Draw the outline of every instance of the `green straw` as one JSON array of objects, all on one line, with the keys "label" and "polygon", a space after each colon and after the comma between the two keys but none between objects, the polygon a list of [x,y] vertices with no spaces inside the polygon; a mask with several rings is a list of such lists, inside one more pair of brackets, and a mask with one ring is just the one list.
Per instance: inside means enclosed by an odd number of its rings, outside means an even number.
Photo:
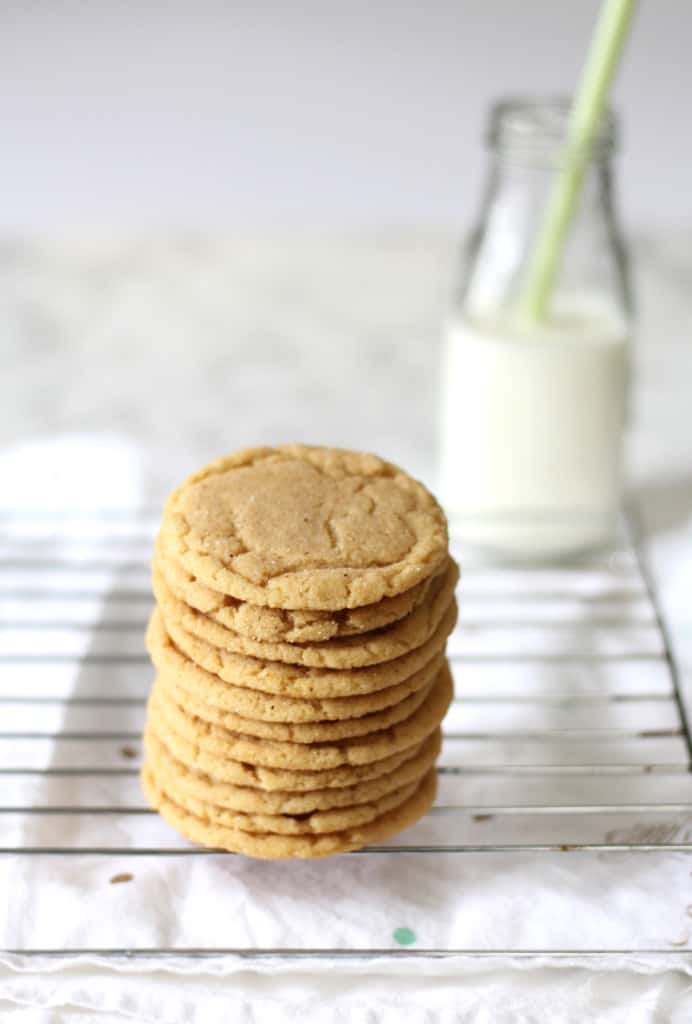
[{"label": "green straw", "polygon": [[572,218],[578,201],[594,138],[598,130],[611,82],[614,76],[637,0],[604,0],[569,120],[566,141],[556,178],[547,203],[536,244],[529,262],[524,286],[518,302],[519,320],[529,327],[544,318],[559,267],[561,255]]}]

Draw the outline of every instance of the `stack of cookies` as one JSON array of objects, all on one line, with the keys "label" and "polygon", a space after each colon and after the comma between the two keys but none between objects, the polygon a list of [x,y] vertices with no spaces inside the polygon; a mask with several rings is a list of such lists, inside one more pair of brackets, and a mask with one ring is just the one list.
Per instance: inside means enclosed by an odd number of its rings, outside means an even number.
[{"label": "stack of cookies", "polygon": [[435,764],[440,748],[440,724],[452,697],[452,682],[445,656],[445,643],[456,622],[457,567],[449,556],[445,516],[430,492],[399,469],[372,455],[326,448],[294,445],[244,450],[214,462],[189,478],[167,501],[152,566],[156,605],[146,639],[157,674],[149,702],[142,781],[149,804],[186,837],[208,846],[266,858],[315,857],[354,849],[385,839],[416,821],[433,804],[436,788]]}]

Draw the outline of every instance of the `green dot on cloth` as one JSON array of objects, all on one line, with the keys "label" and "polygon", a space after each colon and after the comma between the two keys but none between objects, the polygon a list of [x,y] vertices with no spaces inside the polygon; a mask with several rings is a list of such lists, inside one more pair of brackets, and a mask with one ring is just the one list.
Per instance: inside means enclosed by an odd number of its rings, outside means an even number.
[{"label": "green dot on cloth", "polygon": [[403,946],[407,946],[416,942],[416,935],[414,931],[407,927],[398,927],[393,932],[393,938],[396,943]]}]

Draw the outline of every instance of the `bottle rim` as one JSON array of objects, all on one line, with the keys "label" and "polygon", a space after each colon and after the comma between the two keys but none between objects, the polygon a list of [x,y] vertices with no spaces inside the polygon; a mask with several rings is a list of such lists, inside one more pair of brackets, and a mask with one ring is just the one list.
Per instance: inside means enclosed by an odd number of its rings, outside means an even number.
[{"label": "bottle rim", "polygon": [[[487,144],[502,155],[531,162],[555,162],[563,151],[571,109],[570,97],[559,96],[554,98],[521,96],[501,98],[491,106],[488,117],[486,137]],[[610,107],[604,113],[591,147],[590,160],[594,162],[607,159],[618,144],[618,117]]]}]

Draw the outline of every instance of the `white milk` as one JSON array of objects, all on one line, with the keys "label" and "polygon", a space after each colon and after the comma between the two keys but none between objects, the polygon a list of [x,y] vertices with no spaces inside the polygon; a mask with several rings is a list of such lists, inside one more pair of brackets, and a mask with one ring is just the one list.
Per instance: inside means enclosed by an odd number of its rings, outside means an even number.
[{"label": "white milk", "polygon": [[584,297],[560,308],[550,322],[528,335],[500,323],[475,323],[459,317],[448,325],[445,338],[441,435],[442,472],[441,493],[454,534],[463,541],[511,556],[549,557],[597,548],[612,540],[619,508],[621,455],[628,373],[627,328],[621,316]]}]

